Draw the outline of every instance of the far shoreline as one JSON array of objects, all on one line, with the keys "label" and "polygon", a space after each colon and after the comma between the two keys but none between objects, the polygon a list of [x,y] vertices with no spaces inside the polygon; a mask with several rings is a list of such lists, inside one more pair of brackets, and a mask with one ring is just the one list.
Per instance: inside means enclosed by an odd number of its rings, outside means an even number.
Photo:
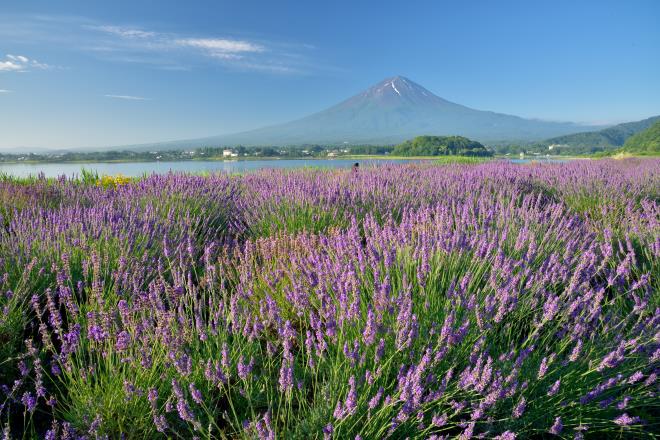
[{"label": "far shoreline", "polygon": [[[591,159],[614,158],[613,156],[572,155],[568,156],[557,155],[549,156],[533,156],[525,155],[524,157],[500,155],[488,156],[455,156],[451,155],[433,156],[400,156],[378,155],[343,155],[331,157],[321,156],[303,157],[278,157],[274,156],[254,157],[244,157],[233,159],[228,159],[220,157],[211,157],[183,159],[160,160],[144,159],[87,160],[73,160],[69,161],[53,160],[26,160],[0,161],[0,165],[18,165],[23,164],[30,165],[53,164],[85,164],[106,163],[110,164],[133,163],[173,163],[196,162],[225,162],[230,163],[239,162],[272,161],[290,160],[294,161],[317,160],[389,160],[393,161],[404,160],[429,161],[444,161],[468,159],[478,161],[503,160],[518,160],[533,161]],[[628,157],[642,158],[655,156],[632,155]]]}]

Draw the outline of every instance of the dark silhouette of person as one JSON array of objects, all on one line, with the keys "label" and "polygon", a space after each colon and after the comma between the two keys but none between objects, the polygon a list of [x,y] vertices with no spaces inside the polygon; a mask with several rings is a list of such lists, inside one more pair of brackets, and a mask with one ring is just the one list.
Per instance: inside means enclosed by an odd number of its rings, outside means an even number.
[{"label": "dark silhouette of person", "polygon": [[355,173],[357,173],[359,169],[359,163],[355,162],[357,163],[354,163],[352,167],[352,171]]}]

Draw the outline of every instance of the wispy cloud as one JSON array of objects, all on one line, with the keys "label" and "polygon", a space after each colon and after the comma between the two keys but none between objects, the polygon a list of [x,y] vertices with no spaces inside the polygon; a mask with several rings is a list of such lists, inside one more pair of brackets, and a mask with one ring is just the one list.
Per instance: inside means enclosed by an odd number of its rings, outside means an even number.
[{"label": "wispy cloud", "polygon": [[218,38],[188,38],[186,39],[178,39],[173,42],[176,44],[183,47],[189,47],[207,50],[212,53],[229,54],[242,53],[246,52],[253,53],[265,52],[265,48],[262,45],[247,41]]},{"label": "wispy cloud", "polygon": [[12,93],[10,92],[12,91],[5,89],[0,89],[0,94]]},{"label": "wispy cloud", "polygon": [[[0,41],[6,44],[21,44],[30,43],[55,45],[61,50],[82,52],[104,61],[123,63],[140,63],[157,69],[186,71],[200,68],[207,65],[215,65],[233,69],[257,71],[280,74],[304,73],[316,69],[319,63],[310,59],[310,54],[317,49],[307,44],[287,42],[261,37],[249,37],[218,33],[209,35],[180,32],[165,32],[136,25],[99,22],[85,17],[65,16],[55,16],[16,15],[0,18]],[[0,70],[26,70],[24,66],[14,61],[0,59]]]},{"label": "wispy cloud", "polygon": [[236,66],[242,68],[249,70],[267,72],[278,74],[299,74],[305,72],[299,67],[293,66],[275,62],[245,62]]},{"label": "wispy cloud", "polygon": [[15,55],[7,54],[4,60],[0,60],[0,72],[24,72],[34,69],[46,70],[52,67],[48,65],[22,55]]},{"label": "wispy cloud", "polygon": [[103,95],[108,98],[124,100],[137,101],[148,101],[152,98],[148,98],[139,96],[128,95],[124,95],[107,94],[105,94],[107,95]]},{"label": "wispy cloud", "polygon": [[92,26],[94,25],[85,25],[84,27],[88,29],[95,30],[106,33],[119,36],[125,38],[147,39],[156,36],[156,33],[142,30],[110,25]]},{"label": "wispy cloud", "polygon": [[[126,60],[133,62],[141,60],[146,64],[160,65],[161,68],[169,70],[189,70],[188,64],[198,65],[202,59],[211,60],[230,68],[282,74],[302,73],[305,56],[301,53],[294,57],[290,57],[291,45],[271,42],[225,37],[205,37],[156,32],[139,28],[102,25],[104,26],[85,26],[100,33],[106,37],[103,45],[98,45],[95,51],[117,61]],[[308,47],[301,45],[297,48],[304,52],[310,51]],[[106,38],[114,36],[114,40]]]}]

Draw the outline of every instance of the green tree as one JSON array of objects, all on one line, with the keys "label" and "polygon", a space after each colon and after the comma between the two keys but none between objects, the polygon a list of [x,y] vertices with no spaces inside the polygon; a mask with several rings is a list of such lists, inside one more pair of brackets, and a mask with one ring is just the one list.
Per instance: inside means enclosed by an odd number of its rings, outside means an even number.
[{"label": "green tree", "polygon": [[393,151],[392,155],[409,156],[443,156],[450,155],[473,156],[492,156],[492,152],[487,149],[480,143],[461,136],[418,136],[411,140],[406,141],[396,146]]}]

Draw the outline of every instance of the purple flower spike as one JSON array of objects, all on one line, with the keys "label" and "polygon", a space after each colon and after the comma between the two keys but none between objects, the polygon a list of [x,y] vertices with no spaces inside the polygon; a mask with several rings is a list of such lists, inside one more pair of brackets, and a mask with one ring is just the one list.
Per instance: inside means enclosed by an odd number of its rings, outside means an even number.
[{"label": "purple flower spike", "polygon": [[550,427],[549,432],[550,433],[556,435],[560,435],[563,430],[563,425],[561,417],[556,417],[554,422],[552,426]]}]

